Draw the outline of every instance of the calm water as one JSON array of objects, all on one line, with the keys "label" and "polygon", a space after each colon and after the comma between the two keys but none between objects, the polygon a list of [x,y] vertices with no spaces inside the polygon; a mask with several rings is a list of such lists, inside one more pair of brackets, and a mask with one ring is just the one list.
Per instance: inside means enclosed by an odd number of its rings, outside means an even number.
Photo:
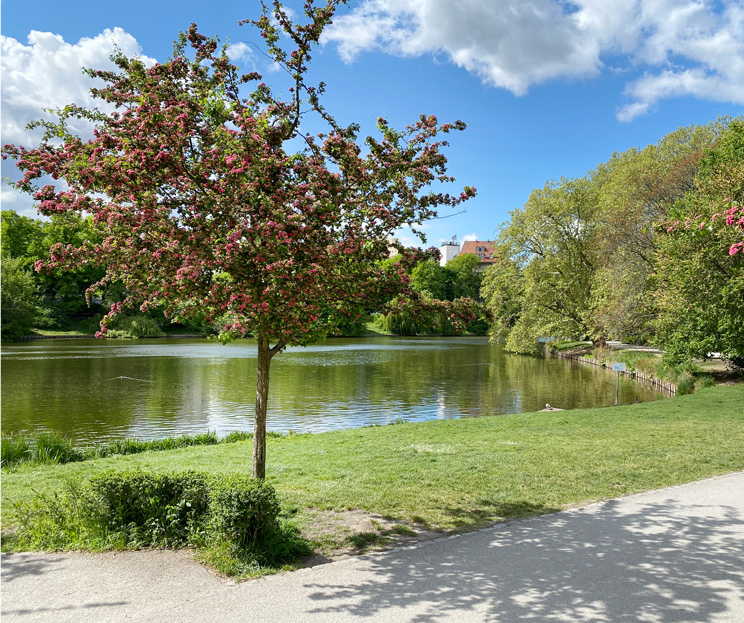
[{"label": "calm water", "polygon": [[[559,359],[546,359],[510,355],[484,338],[381,338],[335,339],[307,348],[293,348],[279,355],[272,361],[268,428],[277,431],[315,432],[391,422],[399,418],[415,421],[535,411],[549,404],[566,409],[614,404],[615,380],[613,373]],[[256,344],[248,339],[225,346],[203,340],[64,340],[35,341],[2,346],[2,431],[31,433],[47,430],[61,431],[78,444],[123,437],[151,438],[212,430],[221,436],[235,430],[251,430],[255,396]],[[661,399],[660,393],[628,380],[620,380],[620,403]]]}]

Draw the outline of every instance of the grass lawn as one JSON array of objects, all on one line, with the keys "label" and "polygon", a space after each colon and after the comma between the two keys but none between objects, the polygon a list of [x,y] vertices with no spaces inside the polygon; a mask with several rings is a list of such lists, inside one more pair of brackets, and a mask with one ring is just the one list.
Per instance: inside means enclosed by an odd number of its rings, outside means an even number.
[{"label": "grass lawn", "polygon": [[[381,426],[312,435],[297,435],[268,440],[267,478],[276,487],[286,512],[294,515],[301,526],[320,510],[360,509],[402,522],[417,523],[438,530],[469,530],[503,518],[543,513],[581,503],[692,481],[744,468],[744,385],[710,387],[692,395],[622,407],[534,413]],[[3,531],[15,524],[14,503],[31,498],[35,492],[50,493],[61,489],[65,478],[86,478],[106,470],[140,468],[153,471],[196,470],[210,473],[251,471],[251,442],[241,442],[99,459],[63,465],[26,465],[2,470],[2,507]]]}]

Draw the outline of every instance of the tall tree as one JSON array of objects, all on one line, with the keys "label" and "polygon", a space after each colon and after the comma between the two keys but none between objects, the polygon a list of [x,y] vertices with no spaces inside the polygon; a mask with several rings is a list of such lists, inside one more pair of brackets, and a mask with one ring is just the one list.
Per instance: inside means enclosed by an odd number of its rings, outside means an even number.
[{"label": "tall tree", "polygon": [[700,159],[726,125],[726,119],[707,124],[683,127],[665,136],[659,141],[642,149],[633,149],[614,155],[607,163],[599,165],[593,176],[598,186],[598,235],[596,239],[598,267],[592,290],[591,313],[597,324],[602,326],[607,334],[619,339],[653,339],[656,314],[656,264],[657,238],[655,224],[666,216],[676,200],[693,190]]},{"label": "tall tree", "polygon": [[670,360],[683,361],[695,357],[705,358],[710,352],[719,352],[737,366],[744,366],[744,256],[736,251],[741,240],[744,225],[744,121],[734,120],[702,160],[694,191],[689,193],[675,205],[663,227],[659,240],[658,266],[659,282],[656,292],[660,313],[658,322],[661,344]]},{"label": "tall tree", "polygon": [[[503,332],[510,326],[506,347],[516,352],[536,352],[539,337],[575,338],[588,334],[600,342],[606,337],[593,323],[587,312],[597,260],[594,250],[596,227],[596,187],[589,178],[547,183],[544,188],[533,191],[523,208],[513,211],[511,222],[502,227],[498,241],[501,264],[487,270],[485,293],[496,319],[496,329]],[[494,291],[494,286],[513,275],[517,279],[504,298]],[[514,296],[522,297],[519,304]]]},{"label": "tall tree", "polygon": [[477,271],[479,260],[475,254],[460,254],[448,263],[446,267],[454,274],[454,290],[453,297],[456,298],[464,297],[476,300],[480,299],[480,291],[483,279],[483,274]]},{"label": "tall tree", "polygon": [[[336,319],[355,316],[381,296],[398,291],[404,280],[402,263],[397,270],[381,270],[379,261],[389,255],[387,239],[406,223],[424,240],[417,225],[435,215],[438,205],[454,206],[476,194],[468,187],[453,196],[429,188],[432,183],[450,182],[437,133],[465,129],[462,122],[439,125],[434,116],[424,116],[400,132],[378,119],[379,138],[370,137],[360,146],[358,125],[342,127],[320,102],[325,86],[306,81],[311,52],[341,0],[330,0],[318,8],[309,0],[304,5],[305,24],[295,24],[277,0],[253,24],[264,39],[268,56],[291,80],[284,101],[254,72],[242,75],[215,38],[203,37],[194,24],[178,38],[171,60],[147,68],[142,61],[115,54],[116,71],[89,71],[106,84],[91,93],[116,107],[111,115],[70,105],[60,112],[57,123],[39,123],[48,129],[40,148],[4,147],[26,174],[16,186],[33,193],[43,214],[64,212],[91,213],[103,241],[77,247],[56,245],[43,269],[89,263],[105,266],[107,274],[96,287],[120,278],[125,285],[129,303],[141,302],[141,310],[163,305],[169,318],[205,310],[212,316],[231,315],[225,335],[249,331],[257,338],[258,363],[253,455],[253,475],[265,477],[267,405],[271,359],[289,345],[306,345],[325,336]],[[67,119],[86,118],[97,124],[94,138],[87,142],[69,133]],[[326,122],[328,131],[313,136],[304,128],[310,112]],[[69,190],[33,186],[43,173],[66,181]]]}]

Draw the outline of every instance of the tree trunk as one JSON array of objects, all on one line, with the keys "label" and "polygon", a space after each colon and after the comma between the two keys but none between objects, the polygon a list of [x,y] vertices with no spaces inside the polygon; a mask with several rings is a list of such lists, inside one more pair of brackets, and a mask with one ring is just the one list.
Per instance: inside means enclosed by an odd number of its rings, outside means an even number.
[{"label": "tree trunk", "polygon": [[258,343],[257,385],[254,428],[253,451],[253,477],[265,480],[266,452],[266,421],[270,366],[272,355],[268,337],[259,330]]}]

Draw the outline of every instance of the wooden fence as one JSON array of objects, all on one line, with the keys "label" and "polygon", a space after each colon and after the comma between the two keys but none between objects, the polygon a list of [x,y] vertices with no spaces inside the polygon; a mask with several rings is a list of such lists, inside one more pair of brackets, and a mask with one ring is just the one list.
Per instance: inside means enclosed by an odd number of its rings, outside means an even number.
[{"label": "wooden fence", "polygon": [[[621,374],[650,386],[658,390],[675,396],[677,392],[677,386],[673,383],[650,376],[642,372],[632,371],[626,371]],[[597,367],[601,367],[611,372],[613,371],[605,365],[582,355],[563,353],[559,351],[551,351],[550,354],[557,357],[576,361]]]}]

